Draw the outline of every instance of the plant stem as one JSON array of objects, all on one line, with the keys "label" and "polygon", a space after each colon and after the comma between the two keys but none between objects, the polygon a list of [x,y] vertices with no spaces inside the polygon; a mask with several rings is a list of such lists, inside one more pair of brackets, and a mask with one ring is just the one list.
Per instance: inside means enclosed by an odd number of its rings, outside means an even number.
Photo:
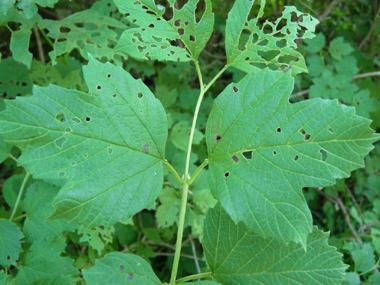
[{"label": "plant stem", "polygon": [[188,281],[196,279],[210,277],[212,274],[212,272],[203,272],[205,273],[201,273],[188,276],[185,277],[177,280],[176,284],[180,284],[185,282]]},{"label": "plant stem", "polygon": [[[176,243],[176,247],[173,264],[170,282],[170,285],[174,285],[176,278],[177,274],[181,248],[184,226],[184,221],[186,212],[188,191],[191,179],[189,173],[190,158],[193,139],[197,118],[199,113],[200,107],[203,97],[205,93],[211,86],[221,75],[228,67],[227,65],[213,78],[207,86],[204,85],[199,63],[195,61],[195,65],[197,72],[198,76],[200,85],[200,92],[199,96],[195,110],[189,139],[184,176],[182,180],[182,186],[181,205],[179,217],[177,237]],[[199,173],[200,169],[197,174]]]},{"label": "plant stem", "polygon": [[24,191],[25,187],[29,177],[30,177],[31,173],[27,171],[26,170],[26,174],[23,181],[19,191],[17,199],[14,207],[10,218],[9,221],[12,221],[16,213],[18,207],[21,200],[22,195]]},{"label": "plant stem", "polygon": [[40,31],[42,35],[50,46],[54,49],[54,44],[51,39],[50,39],[42,28],[39,28]]},{"label": "plant stem", "polygon": [[173,174],[178,182],[182,185],[183,182],[182,181],[177,172],[169,162],[168,162],[165,158],[164,163],[169,169]]},{"label": "plant stem", "polygon": [[18,216],[14,218],[13,217],[13,221],[16,221],[23,218],[27,217],[27,214],[23,214],[23,215]]},{"label": "plant stem", "polygon": [[189,185],[191,185],[197,176],[201,171],[208,163],[209,162],[208,159],[204,159],[206,160],[199,166],[191,177],[192,178],[188,181]]}]

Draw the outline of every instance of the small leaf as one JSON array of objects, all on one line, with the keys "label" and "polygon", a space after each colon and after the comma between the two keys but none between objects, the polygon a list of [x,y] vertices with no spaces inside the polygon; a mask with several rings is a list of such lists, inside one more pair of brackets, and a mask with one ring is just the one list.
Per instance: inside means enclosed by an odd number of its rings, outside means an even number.
[{"label": "small leaf", "polygon": [[10,44],[10,48],[12,52],[13,56],[14,59],[24,64],[29,68],[30,68],[33,57],[32,53],[29,52],[29,42],[31,34],[31,30],[27,28],[23,28],[21,29],[13,32],[12,35]]},{"label": "small leaf", "polygon": [[209,157],[209,183],[214,197],[219,200],[235,222],[243,221],[251,229],[265,237],[271,236],[286,242],[294,241],[306,244],[307,235],[312,229],[311,215],[302,193],[302,187],[321,187],[333,185],[336,179],[348,177],[353,170],[364,166],[363,158],[373,147],[372,143],[380,138],[369,128],[370,120],[355,115],[355,108],[340,105],[335,101],[316,99],[290,104],[289,97],[293,89],[294,81],[289,73],[265,69],[245,76],[238,84],[232,83],[216,98],[207,124],[206,135]]},{"label": "small leaf", "polygon": [[112,234],[114,233],[114,229],[112,225],[110,228],[107,228],[99,226],[90,229],[86,229],[82,227],[81,226],[78,230],[78,235],[82,235],[80,238],[80,242],[83,243],[87,244],[99,253],[100,256],[103,249],[104,249],[106,245],[112,242]]},{"label": "small leaf", "polygon": [[[35,178],[49,180],[64,185],[54,201],[55,212],[51,218],[65,218],[71,222],[83,224],[89,228],[99,225],[110,226],[119,220],[126,220],[154,202],[162,187],[164,150],[167,134],[167,124],[165,112],[159,101],[141,81],[133,79],[131,75],[120,68],[109,63],[103,64],[90,57],[89,65],[84,68],[84,77],[91,93],[87,93],[66,89],[51,85],[45,88],[35,87],[33,96],[7,102],[7,110],[0,113],[1,131],[3,136],[16,144],[23,152],[18,162],[32,172]],[[139,98],[139,92],[145,96]]]},{"label": "small leaf", "polygon": [[5,220],[0,220],[0,248],[2,249],[0,255],[0,265],[7,267],[12,265],[16,265],[16,261],[18,260],[20,252],[22,251],[20,241],[24,236],[20,229],[15,223]]},{"label": "small leaf", "polygon": [[105,284],[134,284],[138,285],[142,284],[147,285],[157,285],[162,284],[153,271],[151,266],[143,259],[139,256],[117,252],[109,253],[103,258],[96,261],[95,266],[86,270],[82,270],[84,278],[88,285]]},{"label": "small leaf", "polygon": [[[291,72],[293,76],[302,72],[307,72],[307,68],[303,56],[295,50],[297,46],[295,42],[296,39],[310,39],[314,37],[315,26],[319,23],[317,19],[307,14],[300,12],[294,7],[286,6],[282,16],[273,23],[267,20],[260,29],[258,19],[262,17],[265,4],[266,1],[262,0],[258,16],[259,17],[249,20],[248,19],[254,1],[242,0],[236,0],[228,16],[226,27],[226,44],[227,64],[246,72],[255,71],[268,66],[272,69],[281,69],[286,70],[291,66]],[[239,47],[239,43],[244,34],[249,35],[244,45]],[[291,20],[294,13],[298,19]]]},{"label": "small leaf", "polygon": [[300,284],[317,285],[322,284],[326,285],[341,284],[346,267],[342,262],[342,254],[338,253],[335,248],[327,244],[328,233],[319,232],[315,226],[313,231],[307,238],[306,252],[301,245],[293,243],[286,245],[272,238],[264,239],[250,230],[242,223],[236,225],[219,203],[208,212],[205,222],[203,244],[206,258],[215,280],[223,284],[233,284],[238,280],[238,284],[250,285],[257,284]]},{"label": "small leaf", "polygon": [[176,190],[168,187],[164,187],[159,196],[160,204],[157,209],[156,216],[159,227],[166,228],[171,226],[178,221],[179,212],[181,203],[181,200]]},{"label": "small leaf", "polygon": [[[114,0],[115,4],[122,13],[127,13],[127,18],[133,24],[139,26],[127,30],[122,34],[116,47],[116,51],[122,51],[137,59],[180,61],[184,62],[197,59],[200,53],[204,48],[212,33],[214,22],[214,15],[212,12],[210,0],[205,0],[205,11],[200,21],[197,22],[194,14],[199,0],[189,0],[180,10],[174,7],[174,1],[169,1],[169,9],[173,11],[173,18],[169,20],[164,19],[165,8],[161,5],[155,5],[153,1],[147,0]],[[176,40],[181,40],[184,46],[175,46],[171,44]]]},{"label": "small leaf", "polygon": [[320,51],[325,45],[325,36],[322,34],[324,33],[318,33],[314,38],[310,39],[305,39],[304,42],[307,46],[305,48],[307,52],[312,53],[316,53]]},{"label": "small leaf", "polygon": [[[189,125],[189,121],[179,121],[172,129],[169,138],[177,148],[186,152],[187,152],[191,127]],[[204,137],[204,134],[202,133],[197,129],[194,130],[193,143],[195,145],[200,143]]]},{"label": "small leaf", "polygon": [[[64,257],[60,256],[64,250],[66,243],[64,239],[50,240],[40,239],[32,244],[22,261],[20,268],[16,276],[16,283],[25,285],[40,284],[72,284],[78,276],[78,270],[73,265],[73,260],[68,257]],[[53,279],[57,283],[51,283]],[[43,279],[45,283],[39,282]]]},{"label": "small leaf", "polygon": [[329,51],[332,57],[337,60],[341,60],[343,55],[344,56],[350,54],[353,50],[349,44],[345,42],[343,37],[339,37],[331,41],[329,48]]}]

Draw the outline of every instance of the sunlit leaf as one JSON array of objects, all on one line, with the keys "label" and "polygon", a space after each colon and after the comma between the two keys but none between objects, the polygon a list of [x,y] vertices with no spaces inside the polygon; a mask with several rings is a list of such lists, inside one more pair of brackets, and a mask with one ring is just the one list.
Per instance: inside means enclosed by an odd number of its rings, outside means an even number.
[{"label": "sunlit leaf", "polygon": [[368,127],[371,121],[355,115],[355,108],[340,105],[334,100],[313,99],[293,104],[289,104],[289,97],[292,92],[294,81],[289,72],[264,70],[248,74],[238,83],[228,85],[215,101],[207,124],[206,137],[209,155],[209,183],[214,197],[218,199],[235,222],[243,221],[248,227],[264,237],[270,236],[286,242],[295,241],[306,245],[307,234],[312,231],[312,218],[302,193],[302,187],[321,187],[335,184],[335,179],[348,177],[353,170],[364,166],[363,158],[373,147],[372,143],[380,138]]}]

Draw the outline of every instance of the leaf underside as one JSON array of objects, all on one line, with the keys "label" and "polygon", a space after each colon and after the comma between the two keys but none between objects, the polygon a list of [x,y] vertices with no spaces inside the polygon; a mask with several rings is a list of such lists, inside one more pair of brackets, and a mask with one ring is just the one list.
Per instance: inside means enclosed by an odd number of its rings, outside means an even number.
[{"label": "leaf underside", "polygon": [[[122,34],[116,47],[116,51],[121,51],[139,59],[177,61],[183,62],[196,60],[208,41],[213,30],[214,20],[210,0],[205,0],[205,11],[200,21],[197,22],[194,14],[198,4],[199,0],[190,0],[179,9],[174,6],[174,0],[168,1],[169,7],[167,8],[161,5],[155,5],[153,0],[115,0],[115,4],[122,13],[127,13],[127,18],[133,24],[138,26],[127,30]],[[163,17],[166,9],[173,11],[173,16],[169,21]],[[181,41],[181,45],[173,45],[172,43],[177,40]]]},{"label": "leaf underside", "polygon": [[90,57],[90,62],[84,69],[84,76],[90,92],[84,93],[51,85],[45,88],[34,87],[34,96],[6,102],[8,108],[0,114],[2,136],[21,149],[23,153],[19,160],[19,164],[27,168],[38,179],[45,179],[58,185],[64,185],[54,201],[55,212],[51,218],[66,218],[70,221],[90,227],[98,225],[109,226],[120,220],[125,220],[153,203],[162,187],[164,149],[167,136],[167,120],[163,107],[141,80],[135,80],[124,70],[109,63],[103,64]]},{"label": "leaf underside", "polygon": [[322,284],[326,285],[341,284],[346,267],[341,260],[342,255],[335,250],[337,249],[327,244],[328,233],[319,232],[315,226],[313,232],[309,234],[305,251],[301,245],[293,243],[286,245],[272,238],[264,239],[247,228],[243,223],[235,224],[219,203],[208,212],[205,222],[203,244],[206,258],[215,279],[222,284],[250,285],[261,284],[280,284],[284,285],[301,284],[317,285]]},{"label": "leaf underside", "polygon": [[347,178],[354,169],[364,166],[363,158],[373,147],[372,143],[380,138],[368,127],[371,121],[355,115],[355,108],[341,105],[335,100],[314,99],[293,104],[289,104],[289,97],[293,89],[294,80],[289,72],[264,70],[247,74],[238,84],[231,84],[216,98],[207,124],[206,135],[209,157],[209,183],[214,197],[218,199],[235,222],[243,221],[252,230],[264,237],[273,237],[286,242],[291,241],[300,242],[305,246],[308,233],[312,231],[312,217],[302,193],[302,187],[321,187],[335,184],[336,178]]},{"label": "leaf underside", "polygon": [[267,20],[260,27],[260,23],[259,19],[263,16],[263,11],[266,0],[261,0],[260,9],[256,18],[248,20],[248,17],[255,1],[247,0],[237,0],[228,15],[226,26],[226,44],[227,64],[246,72],[257,70],[268,67],[274,70],[292,68],[292,76],[302,72],[307,72],[307,68],[303,56],[295,50],[297,47],[295,40],[300,39],[310,39],[314,37],[315,26],[319,23],[317,19],[307,14],[298,11],[295,7],[285,6],[282,16],[273,23]]}]

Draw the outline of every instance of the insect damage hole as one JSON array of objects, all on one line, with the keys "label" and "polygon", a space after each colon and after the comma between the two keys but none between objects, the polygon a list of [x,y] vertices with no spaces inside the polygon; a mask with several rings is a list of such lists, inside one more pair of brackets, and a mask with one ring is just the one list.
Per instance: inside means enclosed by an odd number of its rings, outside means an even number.
[{"label": "insect damage hole", "polygon": [[62,149],[64,145],[67,141],[67,138],[63,136],[55,140],[55,144],[57,148]]},{"label": "insect damage hole", "polygon": [[233,86],[232,90],[233,88],[233,92],[237,93],[239,90],[236,86]]},{"label": "insect damage hole", "polygon": [[242,153],[243,157],[249,160],[253,159],[252,158],[252,155],[253,151],[246,151]]},{"label": "insect damage hole", "polygon": [[299,155],[297,155],[294,157],[294,161],[298,161],[299,159]]},{"label": "insect damage hole", "polygon": [[301,128],[300,127],[299,132],[300,134],[305,135],[306,135],[306,133],[305,129]]},{"label": "insect damage hole", "polygon": [[110,156],[113,152],[113,148],[111,147],[107,147],[107,152]]},{"label": "insect damage hole", "polygon": [[319,151],[321,154],[321,160],[322,162],[326,162],[326,161],[328,157],[328,152],[326,150],[322,149],[319,150]]},{"label": "insect damage hole", "polygon": [[117,98],[117,94],[113,94],[112,96],[115,100]]},{"label": "insect damage hole", "polygon": [[144,97],[142,96],[144,96],[142,92],[138,92],[137,95],[137,97],[140,99]]},{"label": "insect damage hole", "polygon": [[239,158],[238,157],[234,155],[232,158],[236,164],[239,160]]},{"label": "insect damage hole", "polygon": [[86,117],[85,121],[86,120],[88,122],[92,121],[91,120],[91,118],[90,117]]},{"label": "insect damage hole", "polygon": [[277,155],[277,151],[274,150],[273,153],[273,155]]},{"label": "insect damage hole", "polygon": [[120,269],[123,270],[124,270],[124,266],[122,265],[120,265]]},{"label": "insect damage hole", "polygon": [[334,132],[333,128],[330,127],[326,130],[330,133],[333,134]]},{"label": "insect damage hole", "polygon": [[103,89],[102,88],[99,84],[96,88],[99,90]]},{"label": "insect damage hole", "polygon": [[56,117],[55,117],[57,121],[59,121],[61,123],[65,123],[67,120],[65,114],[62,112],[58,112],[60,113],[57,113]]},{"label": "insect damage hole", "polygon": [[217,135],[215,139],[216,139],[217,142],[221,141],[222,137],[219,135]]},{"label": "insect damage hole", "polygon": [[225,177],[229,177],[230,173],[228,172],[227,171],[224,175]]},{"label": "insect damage hole", "polygon": [[75,123],[77,124],[81,123],[81,120],[77,117],[73,117],[71,120]]},{"label": "insect damage hole", "polygon": [[107,77],[110,78],[113,76],[110,74],[108,74]]},{"label": "insect damage hole", "polygon": [[311,135],[309,134],[305,134],[304,139],[305,141],[309,141],[311,137]]},{"label": "insect damage hole", "polygon": [[59,177],[62,178],[66,176],[66,173],[62,171],[61,170],[58,174]]},{"label": "insect damage hole", "polygon": [[282,131],[282,130],[279,126],[276,130],[277,133],[281,133]]}]

